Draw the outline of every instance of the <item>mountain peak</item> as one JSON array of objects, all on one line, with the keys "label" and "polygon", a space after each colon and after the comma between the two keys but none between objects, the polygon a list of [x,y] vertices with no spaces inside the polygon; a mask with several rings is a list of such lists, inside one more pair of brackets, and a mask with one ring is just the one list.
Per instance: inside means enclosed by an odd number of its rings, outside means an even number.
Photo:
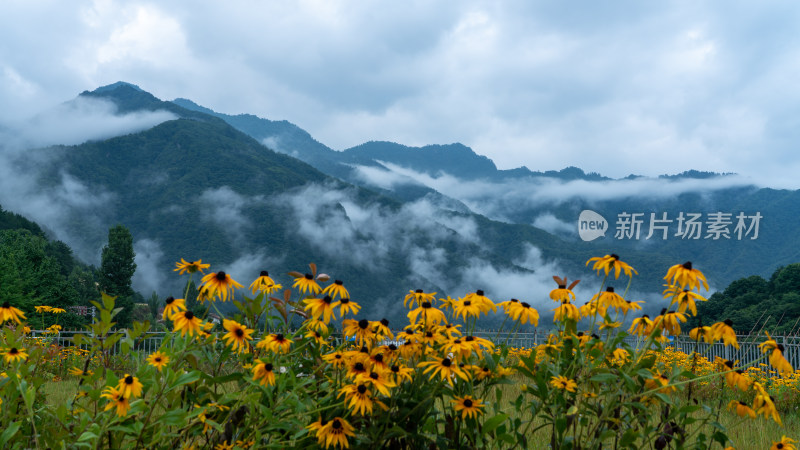
[{"label": "mountain peak", "polygon": [[145,92],[138,86],[134,84],[122,81],[117,81],[117,82],[107,85],[99,87],[91,93],[98,94],[103,93],[115,90],[121,87],[128,88],[132,88],[136,90],[141,92]]}]

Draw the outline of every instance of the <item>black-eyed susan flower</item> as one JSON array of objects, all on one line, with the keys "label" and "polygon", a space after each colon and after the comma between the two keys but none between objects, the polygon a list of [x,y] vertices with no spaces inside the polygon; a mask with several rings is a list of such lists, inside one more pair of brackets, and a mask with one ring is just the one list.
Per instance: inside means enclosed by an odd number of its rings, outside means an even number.
[{"label": "black-eyed susan flower", "polygon": [[510,304],[505,310],[506,314],[514,321],[523,324],[529,323],[538,326],[539,316],[539,312],[526,302],[516,302]]},{"label": "black-eyed susan flower", "polygon": [[370,325],[373,329],[377,341],[385,339],[393,339],[394,335],[389,326],[389,322],[387,318],[383,318],[379,321],[370,321]]},{"label": "black-eyed susan flower", "polygon": [[581,316],[579,311],[577,307],[570,303],[564,302],[554,310],[554,322],[569,320],[579,321]]},{"label": "black-eyed susan flower", "polygon": [[664,278],[669,284],[676,284],[682,289],[698,290],[699,292],[701,286],[705,288],[707,292],[709,289],[705,276],[699,270],[694,269],[691,262],[685,262],[685,263],[672,266]]},{"label": "black-eyed susan flower", "polygon": [[412,374],[414,373],[414,369],[405,366],[401,364],[393,364],[389,369],[391,373],[394,378],[394,382],[397,384],[401,383],[405,381],[410,382],[412,381]]},{"label": "black-eyed susan flower", "polygon": [[270,293],[275,291],[281,287],[276,287],[274,280],[270,277],[268,271],[261,271],[259,276],[253,281],[249,287],[251,293],[255,295],[256,293],[261,292]]},{"label": "black-eyed susan flower", "polygon": [[335,368],[339,369],[345,367],[347,361],[344,355],[341,351],[336,351],[322,356],[323,360]]},{"label": "black-eyed susan flower", "polygon": [[354,336],[356,339],[359,345],[370,345],[375,339],[375,335],[373,328],[368,320],[364,319],[357,321],[353,319],[346,319],[342,321],[343,332],[346,337]]},{"label": "black-eyed susan flower", "polygon": [[104,392],[101,395],[101,397],[108,399],[109,403],[104,408],[105,411],[116,408],[116,414],[120,417],[125,417],[130,407],[129,399],[123,395],[121,391],[113,387],[110,386],[105,388]]},{"label": "black-eyed susan flower", "polygon": [[794,445],[797,441],[793,439],[786,437],[788,436],[783,435],[780,441],[773,442],[769,450],[796,450],[796,446]]},{"label": "black-eyed susan flower", "polygon": [[322,334],[328,334],[329,330],[328,326],[321,320],[317,318],[308,318],[305,322],[307,329],[311,329],[318,332]]},{"label": "black-eyed susan flower", "polygon": [[360,375],[367,373],[367,368],[363,360],[354,359],[350,358],[346,374],[347,378],[351,379],[355,379]]},{"label": "black-eyed susan flower", "polygon": [[793,373],[794,371],[789,361],[785,358],[783,354],[784,348],[782,344],[778,344],[778,345],[772,352],[769,357],[770,364],[783,375],[787,375]]},{"label": "black-eyed susan flower", "polygon": [[593,296],[591,301],[595,301],[601,306],[606,309],[610,307],[615,308],[619,310],[624,310],[627,306],[624,299],[620,295],[616,293],[614,287],[610,286],[603,292],[598,293]]},{"label": "black-eyed susan flower", "polygon": [[180,276],[186,273],[191,274],[197,272],[203,273],[203,270],[209,268],[211,264],[203,264],[201,259],[193,262],[188,262],[181,257],[181,261],[175,263],[176,267],[173,271],[178,271]]},{"label": "black-eyed susan flower", "polygon": [[6,300],[0,307],[0,323],[3,323],[7,321],[13,321],[20,325],[21,321],[26,319],[26,318],[23,312],[19,309],[11,305]]},{"label": "black-eyed susan flower", "polygon": [[735,412],[739,417],[749,417],[755,420],[756,416],[755,412],[748,404],[739,401],[734,400],[728,403],[728,408]]},{"label": "black-eyed susan flower", "polygon": [[553,376],[549,382],[550,385],[557,389],[564,390],[575,394],[577,387],[577,383],[573,380],[561,375],[557,376]]},{"label": "black-eyed susan flower", "polygon": [[281,332],[277,334],[270,334],[260,341],[257,345],[257,347],[265,349],[277,354],[284,354],[289,352],[293,341],[285,337]]},{"label": "black-eyed susan flower", "polygon": [[66,312],[66,310],[62,308],[53,307],[55,308],[51,308],[50,312],[54,314],[62,314]]},{"label": "black-eyed susan flower", "polygon": [[168,355],[159,351],[148,355],[147,360],[148,364],[155,367],[160,371],[168,364],[170,359]]},{"label": "black-eyed susan flower", "polygon": [[675,336],[680,335],[681,331],[680,324],[682,322],[686,322],[687,319],[684,314],[676,311],[667,312],[666,309],[662,309],[662,313],[653,320],[653,326],[666,332],[667,334]]},{"label": "black-eyed susan flower", "polygon": [[332,318],[335,319],[334,308],[340,304],[340,302],[334,302],[331,296],[326,295],[321,298],[310,298],[304,300],[305,305],[304,310],[308,311],[310,310],[312,317],[317,319],[321,318],[324,323],[329,323]]},{"label": "black-eyed susan flower", "polygon": [[481,400],[468,395],[461,397],[455,397],[452,401],[454,410],[458,413],[461,412],[461,419],[471,418],[476,419],[478,415],[483,414],[482,410],[484,407]]},{"label": "black-eyed susan flower", "polygon": [[11,347],[6,350],[4,354],[4,360],[8,363],[13,363],[17,361],[27,361],[28,355],[25,348],[19,347]]},{"label": "black-eyed susan flower", "polygon": [[438,325],[439,323],[446,322],[446,317],[442,311],[433,307],[431,302],[427,301],[423,301],[419,306],[419,307],[409,312],[408,317],[412,325],[416,325],[421,314],[422,318],[422,323],[427,327],[430,325]]},{"label": "black-eyed susan flower", "polygon": [[453,355],[453,359],[460,361],[467,358],[471,355],[473,349],[473,345],[468,344],[463,339],[457,338],[446,342],[444,348],[447,353]]},{"label": "black-eyed susan flower", "polygon": [[39,306],[34,306],[35,312],[39,313],[50,312],[52,308],[51,306],[46,305],[43,305]]},{"label": "black-eyed susan flower", "polygon": [[162,315],[162,319],[165,320],[169,318],[171,320],[173,315],[181,311],[186,311],[185,299],[176,299],[170,295],[165,301],[165,306]]},{"label": "black-eyed susan flower", "polygon": [[304,275],[299,277],[295,277],[293,285],[293,288],[297,288],[303,294],[309,293],[313,295],[319,294],[322,290],[321,286],[315,280],[313,275],[307,273]]},{"label": "black-eyed susan flower", "polygon": [[128,374],[124,374],[126,375],[120,379],[116,389],[121,393],[123,397],[128,398],[137,398],[141,397],[143,388],[142,384],[137,377]]},{"label": "black-eyed susan flower", "polygon": [[409,291],[409,294],[406,295],[404,299],[404,306],[413,309],[415,305],[419,307],[423,302],[433,303],[435,299],[436,292],[430,293],[425,293],[422,289],[418,289],[414,291]]},{"label": "black-eyed susan flower", "polygon": [[494,348],[494,344],[490,341],[486,339],[471,335],[467,335],[462,339],[467,345],[471,346],[478,356],[482,356],[482,352],[485,348],[485,350],[491,350]]},{"label": "black-eyed susan flower", "polygon": [[68,373],[75,376],[90,376],[94,373],[93,372],[89,370],[83,371],[85,370],[76,367],[72,367],[68,369]]},{"label": "black-eyed susan flower", "polygon": [[340,389],[339,396],[345,395],[345,401],[352,412],[356,414],[363,415],[372,414],[373,410],[373,405],[375,401],[367,385],[365,384],[349,384]]},{"label": "black-eyed susan flower", "polygon": [[228,332],[223,336],[223,340],[229,345],[230,345],[233,351],[249,353],[249,342],[253,339],[251,335],[256,331],[245,326],[233,320],[223,319],[223,326]]},{"label": "black-eyed susan flower", "polygon": [[361,307],[357,303],[353,301],[348,297],[340,298],[339,304],[340,312],[340,316],[343,317],[348,314],[356,315],[359,311]]},{"label": "black-eyed susan flower", "polygon": [[742,370],[736,369],[734,361],[724,360],[723,363],[724,370],[726,370],[725,376],[725,380],[728,386],[737,388],[743,392],[747,391],[751,385],[752,382],[748,376],[744,374]]},{"label": "black-eyed susan flower", "polygon": [[318,443],[321,447],[325,441],[324,436],[321,436],[320,430],[329,422],[321,417],[318,420],[306,426],[307,429],[315,434],[315,437],[317,437]]},{"label": "black-eyed susan flower", "polygon": [[697,341],[704,340],[706,343],[711,344],[715,341],[711,331],[711,327],[705,326],[700,326],[690,330],[689,335],[692,340]]},{"label": "black-eyed susan flower", "polygon": [[375,366],[371,370],[358,375],[355,379],[356,383],[363,383],[372,387],[385,396],[389,397],[390,393],[389,388],[396,387],[396,384],[390,379],[388,370],[382,370]]},{"label": "black-eyed susan flower", "polygon": [[430,373],[430,378],[433,379],[437,374],[442,379],[448,382],[453,387],[453,380],[456,376],[463,379],[464,381],[468,381],[469,379],[468,375],[455,363],[449,358],[442,358],[432,357],[434,360],[417,363],[419,368],[426,368],[422,373],[426,374]]},{"label": "black-eyed susan flower", "polygon": [[333,299],[340,298],[350,298],[349,294],[347,290],[344,286],[342,280],[334,280],[334,282],[323,289],[322,294],[325,295],[330,295]]},{"label": "black-eyed susan flower", "polygon": [[497,308],[493,301],[486,296],[483,290],[478,289],[476,292],[468,294],[463,299],[469,301],[473,304],[477,306],[482,312],[486,314],[490,311],[496,312]]},{"label": "black-eyed susan flower", "polygon": [[199,335],[203,324],[199,318],[195,316],[192,311],[182,311],[172,315],[171,319],[173,320],[174,331],[180,331],[183,338],[187,334],[190,336]]},{"label": "black-eyed susan flower", "polygon": [[674,391],[677,389],[669,384],[669,379],[664,376],[660,374],[658,374],[646,379],[644,385],[647,390],[658,390],[662,393],[669,393]]},{"label": "black-eyed susan flower", "polygon": [[229,295],[233,296],[233,291],[238,288],[242,288],[243,286],[231,278],[231,276],[223,271],[221,271],[214,273],[209,273],[202,278],[203,286],[208,290],[211,297],[219,297],[223,302],[227,301]]},{"label": "black-eyed susan flower", "polygon": [[732,328],[733,322],[729,319],[724,320],[726,321],[714,323],[711,327],[712,340],[721,340],[725,346],[732,345],[738,349],[739,345],[737,341],[735,330]]},{"label": "black-eyed susan flower", "polygon": [[347,438],[355,436],[354,429],[346,420],[340,417],[336,417],[328,422],[317,431],[317,436],[325,441],[325,448],[336,447],[349,448],[349,444]]},{"label": "black-eyed susan flower", "polygon": [[326,338],[321,334],[315,330],[309,329],[303,336],[318,344],[316,345],[323,346],[328,345]]},{"label": "black-eyed susan flower", "polygon": [[600,271],[604,270],[606,277],[614,269],[615,279],[619,278],[620,274],[624,272],[626,276],[631,277],[633,273],[638,275],[638,272],[629,265],[620,260],[616,254],[610,254],[603,257],[594,257],[589,259],[586,264],[587,266],[593,262],[592,270],[596,270],[599,276]]},{"label": "black-eyed susan flower", "polygon": [[476,318],[480,315],[481,311],[480,307],[476,304],[474,304],[471,300],[465,299],[461,299],[454,305],[455,318],[462,317],[466,323],[468,317],[476,317]]},{"label": "black-eyed susan flower", "polygon": [[753,407],[756,411],[756,415],[762,415],[766,418],[771,418],[777,423],[782,426],[782,422],[772,398],[767,392],[762,384],[758,382],[753,382],[753,386],[756,393],[754,400]]},{"label": "black-eyed susan flower", "polygon": [[446,310],[450,309],[451,310],[455,307],[456,303],[460,300],[454,299],[449,296],[445,297],[447,298],[439,298],[440,305],[439,303],[440,310],[441,309]]},{"label": "black-eyed susan flower", "polygon": [[502,309],[503,309],[506,314],[508,314],[508,309],[514,306],[514,304],[521,302],[515,298],[510,299],[510,300],[499,303],[498,306]]},{"label": "black-eyed susan flower", "polygon": [[565,300],[568,301],[574,301],[576,298],[574,292],[568,288],[566,284],[559,284],[558,287],[550,292],[549,297],[554,301],[559,303]]},{"label": "black-eyed susan flower", "polygon": [[649,334],[653,322],[646,313],[640,317],[633,320],[629,332],[632,335],[644,336],[645,334]]},{"label": "black-eyed susan flower", "polygon": [[371,351],[368,359],[367,360],[370,364],[373,370],[380,371],[384,371],[388,370],[387,362],[391,360],[386,358],[384,354],[381,350],[381,348],[378,348]]},{"label": "black-eyed susan flower", "polygon": [[258,381],[260,385],[265,386],[267,385],[274,386],[276,381],[275,376],[273,364],[268,362],[265,362],[261,360],[256,360],[256,364],[252,367],[253,377],[253,381]]},{"label": "black-eyed susan flower", "polygon": [[691,312],[693,317],[697,315],[696,301],[706,301],[706,299],[696,292],[673,285],[666,285],[667,289],[663,293],[664,298],[671,298],[670,306],[676,303],[678,304],[678,311],[685,314],[687,310]]}]

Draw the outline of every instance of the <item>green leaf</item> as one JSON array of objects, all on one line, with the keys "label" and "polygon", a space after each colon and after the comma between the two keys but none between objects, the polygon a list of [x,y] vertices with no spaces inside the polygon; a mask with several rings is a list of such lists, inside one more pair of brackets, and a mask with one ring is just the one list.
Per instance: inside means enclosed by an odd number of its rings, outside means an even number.
[{"label": "green leaf", "polygon": [[7,426],[3,433],[0,436],[0,447],[5,448],[10,439],[17,433],[21,425],[19,422],[13,422]]},{"label": "green leaf", "polygon": [[615,374],[609,373],[601,373],[596,375],[595,375],[590,378],[590,381],[603,383],[604,382],[615,381],[619,379],[619,376]]},{"label": "green leaf", "polygon": [[487,434],[492,432],[508,418],[508,415],[501,413],[485,421],[482,430],[482,434]]},{"label": "green leaf", "polygon": [[196,371],[191,372],[182,374],[174,381],[170,385],[168,392],[183,385],[192,383],[200,379],[200,372]]}]

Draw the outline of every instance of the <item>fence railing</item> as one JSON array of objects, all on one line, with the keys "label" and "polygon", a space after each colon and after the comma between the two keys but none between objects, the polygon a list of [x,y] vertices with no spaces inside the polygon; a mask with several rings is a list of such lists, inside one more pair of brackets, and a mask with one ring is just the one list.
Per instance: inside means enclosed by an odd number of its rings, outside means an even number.
[{"label": "fence railing", "polygon": [[[697,343],[686,335],[671,337],[669,345],[687,354],[695,351],[712,361],[717,357],[739,362],[739,366],[749,365],[763,356],[759,346],[767,337],[756,335],[737,335],[739,350],[732,346],[725,346],[720,342],[709,344],[703,341]],[[496,345],[506,344],[516,348],[533,348],[546,342],[552,330],[538,329],[532,332],[520,332],[514,333],[506,331],[476,330],[473,335],[492,341]],[[90,338],[90,332],[83,330],[63,330],[57,334],[47,333],[42,330],[32,330],[31,336],[61,346],[73,346],[75,336],[80,334]],[[158,350],[166,332],[148,332],[141,338],[136,339],[132,348],[132,356],[143,357]],[[777,343],[783,345],[783,355],[795,369],[800,368],[800,336],[771,336]],[[624,339],[630,345],[634,347],[643,345],[643,339],[632,335]],[[109,350],[110,353],[117,354],[121,353],[121,344],[118,340]],[[341,334],[333,334],[333,341],[338,344],[343,341]],[[87,345],[81,343],[80,348],[88,349]]]}]

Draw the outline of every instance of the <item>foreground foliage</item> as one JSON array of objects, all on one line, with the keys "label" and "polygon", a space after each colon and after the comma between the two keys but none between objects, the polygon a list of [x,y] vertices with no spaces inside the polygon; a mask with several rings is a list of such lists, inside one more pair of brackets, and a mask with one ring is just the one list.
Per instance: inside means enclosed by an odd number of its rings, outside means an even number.
[{"label": "foreground foliage", "polygon": [[[70,350],[62,359],[79,382],[75,395],[64,403],[48,404],[42,392],[46,383],[64,372],[64,363],[54,364],[54,348],[45,341],[26,337],[25,315],[7,301],[0,306],[5,371],[0,379],[2,448],[392,448],[728,448],[741,443],[731,442],[719,414],[781,423],[781,406],[771,394],[796,387],[797,374],[783,356],[783,348],[768,336],[761,346],[764,356],[749,368],[727,360],[709,361],[700,354],[683,355],[667,346],[669,336],[679,335],[687,315],[692,316],[707,284],[703,275],[689,263],[672,266],[667,272],[664,308],[657,317],[637,316],[626,331],[621,324],[642,307],[640,302],[629,301],[609,284],[622,278],[628,287],[637,271],[611,254],[588,261],[602,278],[596,295],[580,307],[566,278],[554,277],[558,287],[549,293],[556,321],[548,342],[533,349],[514,349],[474,335],[478,317],[501,310],[513,332],[539,326],[539,312],[526,302],[515,299],[496,303],[479,290],[456,299],[412,289],[403,300],[409,320],[403,331],[392,330],[387,321],[362,318],[344,283],[319,273],[311,263],[309,273],[291,272],[293,287],[285,290],[265,272],[248,287],[254,298],[235,296],[240,284],[224,271],[203,273],[210,265],[181,259],[175,270],[188,276],[203,275],[197,298],[203,312],[187,309],[187,299],[168,298],[161,317],[172,325],[159,350],[128,371],[117,370],[110,350],[120,343],[123,355],[131,353],[151,324],[135,322],[129,330],[111,332],[118,309],[113,297],[104,296],[90,337],[73,342],[87,351]],[[738,346],[731,324],[727,321],[691,330],[692,339]],[[239,313],[214,324],[216,301],[232,301]],[[726,404],[702,393],[710,387],[728,389]],[[786,377],[784,383],[758,373],[762,362]],[[775,448],[794,448],[792,438],[774,436]],[[342,339],[334,337],[334,325],[340,323]]]}]

